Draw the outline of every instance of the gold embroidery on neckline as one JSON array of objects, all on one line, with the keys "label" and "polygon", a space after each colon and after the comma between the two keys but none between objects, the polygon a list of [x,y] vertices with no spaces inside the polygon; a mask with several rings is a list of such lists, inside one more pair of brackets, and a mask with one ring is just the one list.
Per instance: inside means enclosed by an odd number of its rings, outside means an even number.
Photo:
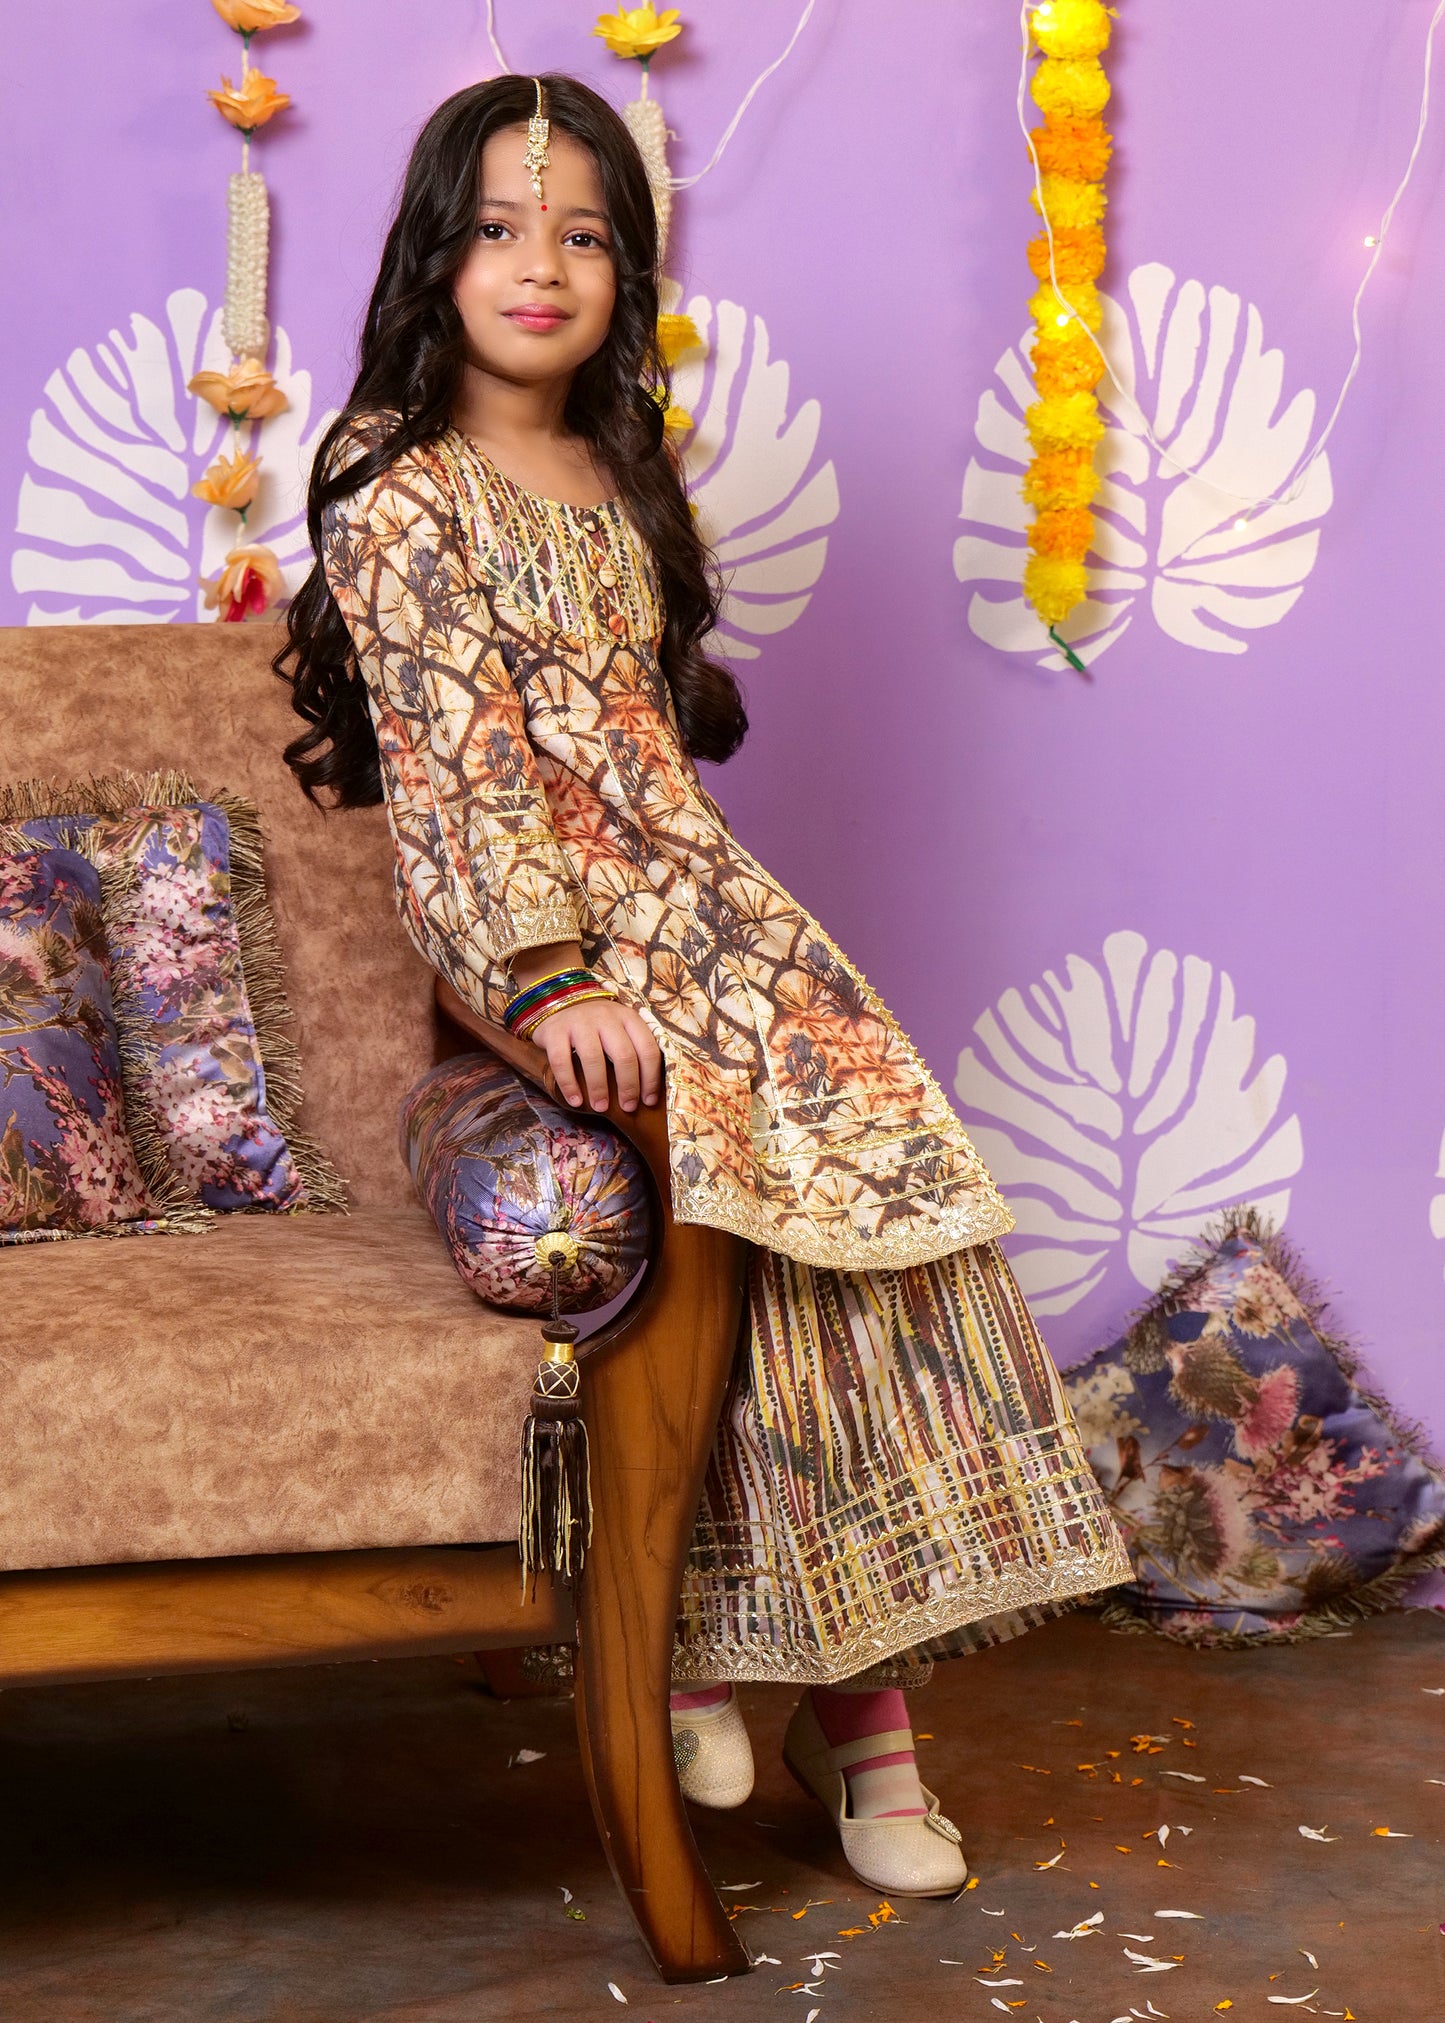
[{"label": "gold embroidery on neckline", "polygon": [[620,506],[613,500],[594,507],[577,507],[529,492],[502,473],[470,438],[454,428],[446,431],[435,446],[446,471],[475,573],[506,603],[537,625],[590,643],[657,643],[664,617],[649,553]]}]

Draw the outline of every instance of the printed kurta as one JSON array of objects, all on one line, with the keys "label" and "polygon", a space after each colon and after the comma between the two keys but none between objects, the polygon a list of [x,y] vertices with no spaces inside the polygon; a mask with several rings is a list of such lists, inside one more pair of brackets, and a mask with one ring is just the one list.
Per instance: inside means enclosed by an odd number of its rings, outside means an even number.
[{"label": "printed kurta", "polygon": [[[898,1024],[824,931],[737,842],[683,747],[658,653],[663,621],[650,555],[617,503],[577,509],[520,489],[459,431],[450,430],[326,512],[322,566],[353,638],[377,733],[402,915],[421,953],[485,1018],[499,1020],[510,992],[507,961],[523,949],[571,939],[650,1025],[664,1054],[674,1210],[679,1219],[730,1229],[755,1243],[749,1339],[718,1441],[685,1592],[680,1675],[835,1678],[972,1622],[985,1642],[1082,1592],[1126,1578],[1128,1567],[1049,1363],[994,1240],[1012,1221],[960,1124]],[[370,439],[361,424],[343,462]]]},{"label": "printed kurta", "polygon": [[649,1021],[665,1054],[674,1205],[678,1219],[726,1228],[804,1262],[840,1267],[911,1265],[1006,1232],[1012,1221],[954,1113],[893,1018],[821,928],[734,839],[682,746],[656,647],[662,624],[649,556],[618,506],[562,507],[512,486],[464,436],[451,432],[333,510],[326,533],[325,573],[352,632],[371,697],[398,855],[398,897],[420,949],[480,1013],[497,1020],[510,993],[506,960],[527,947],[579,938],[587,957]]}]

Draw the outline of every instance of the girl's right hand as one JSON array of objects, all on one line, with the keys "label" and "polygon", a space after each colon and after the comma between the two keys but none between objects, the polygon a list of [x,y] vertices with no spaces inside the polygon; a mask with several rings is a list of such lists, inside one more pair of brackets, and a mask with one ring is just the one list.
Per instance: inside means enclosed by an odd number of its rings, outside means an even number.
[{"label": "girl's right hand", "polygon": [[639,1015],[614,1000],[590,999],[561,1007],[535,1027],[530,1037],[545,1051],[554,1078],[563,1097],[574,1107],[585,1101],[594,1111],[605,1112],[609,1105],[607,1063],[612,1063],[622,1110],[635,1112],[639,1101],[654,1107],[661,1098],[663,1065],[658,1045]]}]

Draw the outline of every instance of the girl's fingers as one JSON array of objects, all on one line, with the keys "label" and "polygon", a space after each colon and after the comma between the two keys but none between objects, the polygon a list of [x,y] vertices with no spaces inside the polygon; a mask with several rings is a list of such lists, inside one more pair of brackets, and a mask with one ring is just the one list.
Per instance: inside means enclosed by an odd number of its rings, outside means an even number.
[{"label": "girl's fingers", "polygon": [[587,1028],[573,1030],[568,1036],[568,1042],[578,1062],[590,1107],[601,1112],[607,1110],[609,1094],[608,1090],[607,1061],[600,1038],[595,1030]]},{"label": "girl's fingers", "polygon": [[601,1028],[601,1043],[613,1065],[621,1108],[629,1113],[637,1109],[641,1079],[640,1066],[635,1042],[624,1018],[619,1017],[616,1021]]},{"label": "girl's fingers", "polygon": [[555,1020],[548,1020],[535,1036],[544,1047],[553,1076],[564,1099],[573,1106],[580,1106],[583,1100],[583,1093],[574,1068],[571,1043],[565,1030],[557,1030]]},{"label": "girl's fingers", "polygon": [[643,1102],[654,1107],[660,1100],[662,1088],[662,1057],[654,1036],[642,1020],[631,1010],[624,1012],[624,1021],[634,1047],[640,1073],[640,1091]]}]

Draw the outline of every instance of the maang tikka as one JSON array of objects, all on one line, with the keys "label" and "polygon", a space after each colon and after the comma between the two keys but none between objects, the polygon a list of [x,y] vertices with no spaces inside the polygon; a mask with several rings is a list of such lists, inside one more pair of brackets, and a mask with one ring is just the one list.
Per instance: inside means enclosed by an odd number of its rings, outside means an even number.
[{"label": "maang tikka", "polygon": [[549,144],[550,122],[547,116],[542,84],[539,77],[535,81],[537,97],[536,110],[529,120],[527,131],[527,144],[523,164],[530,177],[533,189],[543,211],[548,208],[543,198],[542,170],[550,165]]}]

